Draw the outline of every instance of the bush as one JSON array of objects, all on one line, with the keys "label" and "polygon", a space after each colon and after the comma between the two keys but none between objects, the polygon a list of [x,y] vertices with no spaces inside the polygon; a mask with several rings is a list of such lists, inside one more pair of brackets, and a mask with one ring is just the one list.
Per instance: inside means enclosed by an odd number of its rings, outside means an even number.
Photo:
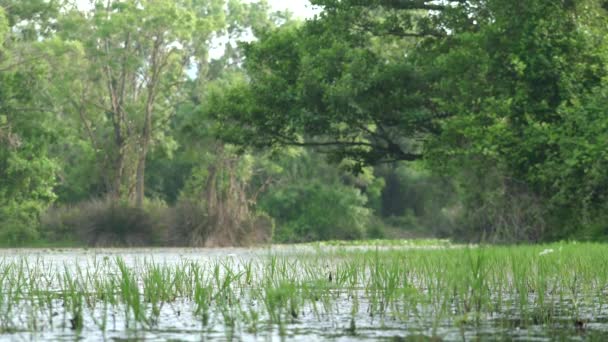
[{"label": "bush", "polygon": [[552,228],[550,232],[550,238],[553,240],[565,239],[583,241],[596,241],[605,243],[608,242],[608,201],[602,205],[594,203],[592,207],[583,205],[573,206],[565,211],[563,208],[552,208],[551,214],[549,220],[549,224]]},{"label": "bush", "polygon": [[339,184],[325,184],[315,181],[311,183],[289,185],[272,191],[263,200],[260,206],[277,221],[274,240],[278,242],[298,242],[339,239],[344,240],[359,239],[363,237],[369,222],[371,214],[370,210],[365,208],[366,198],[356,189]]},{"label": "bush", "polygon": [[13,218],[9,218],[11,219],[0,221],[0,241],[3,246],[21,246],[30,242],[36,241],[39,237],[39,234],[34,224],[28,224]]},{"label": "bush", "polygon": [[373,216],[370,221],[369,226],[366,232],[365,238],[370,239],[384,239],[388,236],[387,232],[387,228],[386,224],[382,220],[382,219],[376,216]]},{"label": "bush", "polygon": [[176,206],[169,211],[168,220],[169,233],[167,241],[170,245],[181,246],[204,246],[208,239],[211,233],[209,218],[206,209],[202,203],[191,201],[179,201]]},{"label": "bush", "polygon": [[0,208],[0,243],[4,246],[21,246],[38,240],[40,236],[38,229],[38,215],[41,210],[39,204],[33,201],[26,201],[21,203],[10,203]]},{"label": "bush", "polygon": [[77,230],[73,222],[73,217],[79,212],[76,208],[69,206],[53,206],[41,215],[40,223],[42,238],[49,241],[60,241],[64,240],[68,237],[74,238]]},{"label": "bush", "polygon": [[454,222],[447,214],[452,211],[458,200],[456,190],[452,180],[448,177],[442,177],[434,173],[422,162],[414,163],[401,163],[393,165],[384,165],[376,168],[376,177],[384,177],[386,184],[382,191],[381,204],[376,212],[382,217],[390,236],[415,236],[436,237],[450,235],[454,227]]},{"label": "bush", "polygon": [[53,208],[43,215],[41,222],[42,229],[46,237],[52,240],[63,240],[67,236],[74,236],[79,240],[91,246],[133,246],[156,245],[162,240],[165,229],[161,219],[165,210],[157,204],[153,204],[145,210],[127,204],[114,202],[108,198],[104,200],[90,200],[74,206]]},{"label": "bush", "polygon": [[546,239],[547,224],[545,220],[547,216],[547,204],[543,197],[537,195],[524,184],[508,178],[496,171],[492,172],[489,168],[484,175],[475,178],[471,177],[463,186],[461,197],[463,205],[462,216],[457,219],[459,228],[454,230],[454,236],[470,241],[482,241],[494,243],[537,242]]},{"label": "bush", "polygon": [[[272,237],[273,221],[269,216],[262,213],[253,213],[247,216],[244,221],[238,222],[238,226],[230,222],[219,222],[217,216],[209,215],[206,207],[203,202],[187,200],[180,200],[175,207],[170,209],[167,218],[169,236],[167,241],[170,245],[177,246],[206,247],[245,245],[271,242]],[[233,230],[227,234],[226,230]]]},{"label": "bush", "polygon": [[[173,246],[210,247],[231,245],[243,245],[269,242],[272,236],[273,222],[266,214],[252,214],[237,226],[233,226],[219,222],[216,217],[208,215],[205,204],[197,201],[179,201],[175,207],[169,209],[162,201],[147,200],[142,209],[123,203],[116,203],[108,199],[102,200],[97,199],[84,202],[71,206],[51,207],[41,218],[43,238],[53,242],[78,242],[97,247],[140,246],[168,245]],[[226,240],[226,229],[232,229],[230,236],[234,236],[234,240]],[[78,241],[66,241],[66,237],[72,237]]]}]

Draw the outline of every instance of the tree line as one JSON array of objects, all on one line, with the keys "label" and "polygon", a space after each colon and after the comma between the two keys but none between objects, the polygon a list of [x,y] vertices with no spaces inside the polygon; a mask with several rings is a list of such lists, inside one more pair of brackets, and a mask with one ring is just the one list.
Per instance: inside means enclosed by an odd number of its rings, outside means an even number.
[{"label": "tree line", "polygon": [[[216,245],[266,241],[293,242],[315,240],[429,235],[498,241],[536,241],[567,238],[602,239],[608,231],[605,223],[608,189],[608,119],[606,109],[606,3],[600,0],[511,2],[502,0],[402,1],[312,0],[322,11],[314,18],[301,22],[284,12],[272,12],[266,1],[252,3],[235,0],[95,0],[86,9],[69,0],[0,0],[0,235],[9,244],[76,239],[76,243]],[[221,40],[224,53],[211,58]]]}]

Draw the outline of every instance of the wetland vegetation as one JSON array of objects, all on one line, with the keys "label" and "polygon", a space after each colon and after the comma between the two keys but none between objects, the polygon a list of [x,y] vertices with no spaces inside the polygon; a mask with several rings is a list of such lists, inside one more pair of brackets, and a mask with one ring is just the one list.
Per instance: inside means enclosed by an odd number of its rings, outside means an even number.
[{"label": "wetland vegetation", "polygon": [[[608,275],[608,172],[608,2],[604,0],[310,0],[318,14],[304,18],[282,10],[294,1],[196,0],[0,0],[0,248],[0,340],[198,340],[317,339],[470,340],[474,339],[605,340],[608,330],[606,306]],[[79,247],[91,249],[17,249],[36,246]]]},{"label": "wetland vegetation", "polygon": [[193,340],[216,338],[223,340],[290,339],[312,340],[341,339],[460,340],[481,339],[513,340],[598,339],[608,331],[608,253],[605,245],[564,243],[538,246],[500,247],[435,244],[430,241],[424,244],[401,243],[366,247],[305,245],[259,249],[205,250],[97,250],[31,251],[27,253],[2,253],[0,270],[0,338],[26,339],[43,337],[55,340],[118,338]]},{"label": "wetland vegetation", "polygon": [[197,0],[0,0],[0,246],[62,245],[89,246],[221,246],[378,238],[436,237],[502,243],[605,240],[607,235],[608,161],[607,96],[606,5],[604,0],[510,2],[504,0],[402,1],[312,0],[318,15],[304,19],[281,10],[276,1]]}]

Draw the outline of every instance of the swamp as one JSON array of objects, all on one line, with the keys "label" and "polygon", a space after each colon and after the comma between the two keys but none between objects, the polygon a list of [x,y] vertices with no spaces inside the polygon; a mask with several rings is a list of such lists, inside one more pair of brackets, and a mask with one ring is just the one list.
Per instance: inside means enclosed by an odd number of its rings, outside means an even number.
[{"label": "swamp", "polygon": [[0,341],[488,341],[608,341],[608,0],[0,0]]},{"label": "swamp", "polygon": [[600,340],[608,334],[608,250],[605,245],[564,243],[529,247],[494,247],[470,245],[453,245],[444,241],[419,243],[400,241],[388,244],[317,244],[246,249],[112,249],[6,250],[0,253],[0,340],[144,340],[148,341],[255,340],[341,341],[360,340],[415,341],[509,340]]}]

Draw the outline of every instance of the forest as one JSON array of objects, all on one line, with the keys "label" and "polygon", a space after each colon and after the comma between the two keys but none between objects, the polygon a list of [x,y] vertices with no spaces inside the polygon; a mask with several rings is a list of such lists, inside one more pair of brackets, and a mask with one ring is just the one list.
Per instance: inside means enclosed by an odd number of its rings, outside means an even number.
[{"label": "forest", "polygon": [[274,12],[268,3],[231,0],[93,0],[88,7],[72,0],[0,0],[0,246],[179,246],[208,247],[319,241],[434,237],[466,242],[529,243],[566,240],[604,241],[608,234],[608,2],[601,0],[445,0],[310,0],[321,10],[313,19],[296,19],[291,12]]}]

